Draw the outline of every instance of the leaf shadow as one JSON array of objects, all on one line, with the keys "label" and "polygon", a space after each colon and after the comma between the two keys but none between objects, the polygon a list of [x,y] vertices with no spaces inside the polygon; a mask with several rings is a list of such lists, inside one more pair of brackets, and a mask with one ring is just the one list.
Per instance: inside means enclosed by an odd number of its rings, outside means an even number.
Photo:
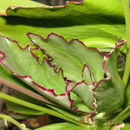
[{"label": "leaf shadow", "polygon": [[44,27],[46,28],[53,27],[51,28],[56,27],[67,27],[79,25],[89,25],[106,24],[125,24],[125,22],[124,18],[117,16],[108,16],[100,14],[96,15],[98,14],[90,14],[92,15],[88,14],[89,15],[83,14],[79,14],[81,15],[74,16],[72,15],[56,17],[48,18],[36,19],[38,18],[30,18],[14,16],[7,16],[3,18],[6,19],[6,24],[11,25],[25,25],[39,27]]}]

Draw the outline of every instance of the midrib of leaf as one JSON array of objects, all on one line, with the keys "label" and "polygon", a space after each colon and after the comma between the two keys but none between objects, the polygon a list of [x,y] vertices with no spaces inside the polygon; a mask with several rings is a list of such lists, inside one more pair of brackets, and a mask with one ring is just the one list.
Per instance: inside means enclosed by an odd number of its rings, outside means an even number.
[{"label": "midrib of leaf", "polygon": [[120,123],[120,122],[125,120],[126,119],[130,117],[130,105],[127,107],[115,117],[112,121],[113,125],[114,124]]}]

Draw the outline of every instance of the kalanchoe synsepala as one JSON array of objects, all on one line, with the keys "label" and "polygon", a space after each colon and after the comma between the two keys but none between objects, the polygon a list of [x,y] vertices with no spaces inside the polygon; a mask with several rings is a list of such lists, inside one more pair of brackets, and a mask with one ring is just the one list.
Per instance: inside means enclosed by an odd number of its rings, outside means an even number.
[{"label": "kalanchoe synsepala", "polygon": [[[9,38],[1,36],[0,39],[0,52],[1,56],[0,60],[0,64],[8,70],[14,75],[44,96],[53,102],[68,109],[71,109],[84,112],[88,112],[90,119],[94,112],[95,113],[98,114],[98,113],[111,114],[115,111],[120,108],[123,103],[124,99],[124,89],[121,81],[117,71],[116,64],[117,55],[115,50],[125,42],[123,40],[119,40],[113,51],[109,53],[105,56],[102,56],[99,51],[95,48],[86,47],[82,42],[76,39],[71,40],[70,42],[66,41],[63,37],[52,33],[45,39],[39,35],[31,33],[27,33],[27,35],[31,41],[38,49],[43,50],[45,56],[42,62],[39,61],[39,57],[36,57],[33,52],[33,51],[28,44],[25,48],[21,48],[17,41],[9,39]],[[48,61],[48,56],[50,57]]]}]

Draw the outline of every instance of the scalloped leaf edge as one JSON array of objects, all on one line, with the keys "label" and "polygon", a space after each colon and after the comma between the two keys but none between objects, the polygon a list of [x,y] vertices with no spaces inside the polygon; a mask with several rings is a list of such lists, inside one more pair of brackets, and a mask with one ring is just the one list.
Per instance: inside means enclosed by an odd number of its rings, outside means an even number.
[{"label": "scalloped leaf edge", "polygon": [[[101,82],[111,79],[111,75],[107,69],[107,67],[105,66],[107,59],[114,53],[117,48],[122,46],[126,41],[127,40],[120,40],[118,36],[118,40],[111,52],[110,52],[105,56],[103,56],[99,50],[95,47],[88,47],[81,41],[77,39],[73,39],[70,41],[67,41],[66,38],[65,40],[63,36],[59,36],[59,35],[54,33],[50,33],[47,37],[47,38],[42,37],[41,35],[29,32],[30,33],[26,33],[27,37],[29,38],[33,45],[34,44],[39,49],[43,50],[45,55],[50,57],[52,59],[49,61],[53,60],[52,56],[47,54],[46,51],[33,41],[29,35],[34,35],[39,37],[43,40],[45,41],[48,40],[51,35],[54,35],[58,37],[63,39],[67,44],[71,44],[71,42],[73,42],[75,40],[77,41],[85,47],[85,48],[90,49],[95,49],[103,58],[102,65],[103,69],[105,72],[107,76],[107,77],[102,79],[98,81],[96,85],[95,84],[94,80],[93,80],[91,71],[87,64],[84,64],[84,66],[82,70],[82,78],[83,76],[84,70],[87,66],[88,71],[89,70],[92,83],[91,84],[87,84],[88,85],[92,85],[96,86],[91,90],[93,91],[93,95],[94,99],[93,100],[93,104],[94,112],[91,112],[89,116],[91,119],[92,117],[92,116],[95,112],[96,114],[96,98],[95,91],[98,87]],[[82,84],[82,83],[86,84],[86,83],[84,79],[80,82],[77,82],[75,86],[70,90],[69,91],[67,87],[69,86],[66,86],[66,93],[70,93],[75,87],[77,87],[78,84]],[[52,64],[49,62],[51,65],[52,66],[53,66],[55,70],[56,67],[55,66],[57,65],[53,64]],[[75,108],[75,110],[78,110],[78,108]],[[74,81],[68,80],[72,82]],[[58,68],[61,69],[61,68],[62,67]]]},{"label": "scalloped leaf edge", "polygon": [[[73,102],[75,101],[70,99],[70,95],[69,95],[70,93],[78,84],[85,83],[85,82],[83,79],[81,82],[77,82],[75,86],[71,89],[71,91],[68,91],[67,87],[69,84],[68,82],[65,87],[66,93],[65,93],[58,95],[55,94],[54,89],[47,89],[42,86],[39,85],[33,81],[31,76],[23,76],[16,74],[5,65],[1,62],[4,60],[5,55],[4,53],[0,51],[0,55],[1,53],[2,57],[0,57],[0,64],[7,69],[13,74],[19,77],[24,79],[29,78],[33,84],[37,86],[38,88],[42,88],[41,89],[50,93],[54,96],[67,96],[69,101],[70,105],[69,105],[71,109],[79,111],[77,110],[79,109],[72,108],[72,106]],[[125,43],[125,40],[119,40],[119,39],[118,37],[118,41],[117,43],[111,52],[109,53],[105,56],[103,56],[103,59],[102,66],[107,75],[107,78],[104,78],[98,81],[99,82],[95,85],[95,84],[92,80],[92,84],[93,84],[96,86],[92,89],[93,93],[93,98],[94,96],[93,103],[94,112],[90,112],[88,118],[92,118],[91,119],[93,122],[93,117],[92,117],[95,112],[96,114],[96,96],[94,92],[95,92],[95,91],[98,87],[100,83],[106,80],[108,80],[112,77],[111,76],[107,69],[105,65],[107,60],[116,49],[121,46]],[[96,49],[101,56],[102,56],[98,49],[94,47],[88,47],[84,45],[84,43],[77,39],[73,39],[70,41],[65,40],[63,36],[60,36],[54,33],[49,34],[46,39],[41,36],[37,34],[32,33],[28,33],[26,34],[32,42],[34,44],[35,44],[38,48],[44,50],[41,48],[33,41],[32,40],[29,36],[29,34],[34,34],[32,35],[40,36],[43,40],[47,40],[51,35],[59,36],[58,37],[63,39],[67,44],[70,44],[73,40],[77,40],[80,43],[85,47],[89,49]],[[28,48],[29,48],[30,52],[35,59],[36,59],[39,64],[40,64],[42,63],[39,63],[38,58],[40,57],[35,57],[35,56],[32,51],[32,49],[31,49],[29,44],[24,48],[20,47],[20,46],[16,40],[12,40],[8,37],[6,37],[0,36],[2,37],[16,43],[20,49],[24,50]],[[45,61],[47,62],[49,66],[53,68],[55,73],[57,73],[55,69],[55,65],[50,64],[44,56],[44,58],[42,62],[43,63]],[[89,70],[91,78],[92,79],[92,74],[91,76],[91,71],[87,65],[85,64],[82,70],[82,74],[84,71],[84,69],[86,66]],[[57,72],[62,71],[61,67]]]},{"label": "scalloped leaf edge", "polygon": [[21,8],[26,9],[27,8],[34,9],[38,8],[43,9],[41,8],[46,9],[59,8],[57,9],[62,8],[63,8],[67,6],[67,5],[71,3],[74,4],[80,4],[84,2],[84,0],[82,0],[78,2],[74,1],[65,1],[67,2],[63,5],[59,6],[55,6],[41,7],[31,7],[17,6],[9,6],[6,10],[6,14],[0,14],[0,16],[8,16],[8,10],[9,10],[12,9],[10,10]]},{"label": "scalloped leaf edge", "polygon": [[[66,97],[68,101],[69,105],[68,108],[72,108],[72,104],[74,101],[70,99],[70,98],[69,94],[63,93],[59,95],[58,95],[55,93],[53,87],[52,89],[48,89],[44,88],[45,87],[38,84],[34,81],[33,81],[31,76],[27,76],[27,75],[24,76],[17,74],[14,72],[7,66],[3,63],[2,62],[4,59],[6,55],[2,52],[0,50],[0,56],[1,54],[0,60],[0,64],[4,67],[14,75],[22,79],[28,80],[27,79],[34,85],[45,92],[47,92],[51,94],[55,97]],[[33,57],[37,60],[35,61],[39,63],[37,64],[41,64],[38,62],[38,58],[35,57],[32,51],[32,49],[31,49],[29,44],[24,48],[21,47],[16,40],[12,40],[8,37],[0,36],[1,37],[2,37],[12,42],[16,43],[18,47],[22,50],[26,50],[28,47],[32,56]],[[62,74],[61,68],[58,72],[55,71],[53,66],[50,66],[50,65],[46,59],[44,57],[43,61],[44,63],[44,61],[47,62],[48,65],[52,68],[53,68],[53,69],[55,73],[59,73],[61,71]],[[67,83],[65,87],[68,85]]]}]

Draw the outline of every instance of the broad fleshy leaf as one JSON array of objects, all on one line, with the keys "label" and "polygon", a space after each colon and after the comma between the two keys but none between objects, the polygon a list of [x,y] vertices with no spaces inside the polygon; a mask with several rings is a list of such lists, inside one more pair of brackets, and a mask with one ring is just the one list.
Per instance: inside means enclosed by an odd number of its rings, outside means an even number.
[{"label": "broad fleshy leaf", "polygon": [[[27,33],[28,37],[29,37],[33,44],[37,45],[39,48],[44,50],[44,54],[49,56],[51,57],[51,61],[50,62],[55,68],[60,67],[63,69],[63,74],[66,79],[72,82],[78,82],[75,86],[70,89],[68,89],[68,85],[66,91],[68,93],[74,90],[74,92],[82,98],[86,105],[91,108],[93,104],[94,109],[98,112],[104,112],[109,113],[114,111],[119,108],[122,104],[124,100],[124,89],[120,78],[117,71],[117,60],[115,52],[111,52],[107,55],[105,57],[101,56],[97,49],[95,48],[91,48],[87,47],[81,42],[77,40],[73,40],[69,42],[65,41],[64,38],[55,34],[51,34],[45,39],[42,37],[38,35],[30,33]],[[122,45],[125,41],[119,40],[114,50],[118,47]],[[87,82],[87,76],[85,82],[82,76],[85,75],[86,73],[88,76],[88,83]],[[87,65],[88,71],[85,71],[84,65]],[[91,78],[92,82],[89,82]],[[88,74],[90,70],[90,72],[89,76]],[[77,91],[73,89],[78,89]],[[85,83],[86,81],[87,85]]]},{"label": "broad fleshy leaf", "polygon": [[[8,69],[15,75],[22,79],[26,83],[30,86],[37,90],[42,94],[48,98],[56,102],[57,103],[69,108],[72,104],[72,100],[70,100],[68,94],[72,91],[78,95],[85,103],[91,109],[93,105],[94,111],[100,112],[104,112],[109,113],[114,111],[118,109],[122,105],[124,97],[124,89],[121,82],[120,78],[116,70],[116,58],[115,54],[111,52],[105,57],[101,56],[97,49],[93,48],[88,48],[81,42],[77,40],[73,40],[69,43],[63,39],[64,38],[54,34],[49,35],[47,39],[45,39],[38,35],[34,34],[28,33],[28,36],[34,44],[38,43],[43,50],[44,48],[44,55],[52,55],[52,61],[48,62],[44,57],[42,64],[40,64],[33,58],[31,54],[32,50],[29,51],[28,46],[22,50],[16,41],[11,41],[9,38],[1,37],[0,42],[2,47],[0,48],[2,56],[0,61],[1,65]],[[72,81],[77,84],[70,89],[68,86]],[[88,80],[88,84],[86,84],[87,80],[82,79],[86,73],[87,74]],[[61,69],[56,70],[55,66],[61,67],[63,72],[62,77]],[[66,84],[64,80],[63,81],[63,75],[69,82]],[[85,71],[85,64],[90,71]],[[84,81],[84,87],[80,84]],[[94,86],[86,89],[86,87],[91,87],[92,84]],[[120,42],[123,44],[124,41],[121,40]],[[121,45],[117,45],[115,49]],[[42,84],[47,88],[43,88]],[[12,52],[10,51],[15,49],[16,50]],[[78,89],[76,93],[76,88]],[[90,75],[87,73],[90,72]],[[11,52],[10,54],[7,52]],[[52,64],[56,63],[56,65]],[[92,83],[90,81],[91,78]],[[64,104],[63,99],[65,102]],[[103,76],[106,75],[106,77]]]},{"label": "broad fleshy leaf", "polygon": [[[53,109],[54,111],[58,111],[58,112],[63,114],[64,115],[73,119],[76,120],[80,121],[83,117],[85,115],[80,114],[76,115],[78,114],[75,112],[64,110],[63,108],[58,108],[57,106],[51,105],[49,104],[53,104],[49,101],[49,102],[39,95],[40,96],[38,99],[38,95],[35,95],[34,92],[36,93],[36,91],[35,91],[28,86],[28,85],[21,81],[17,78],[14,76],[13,75],[11,72],[7,71],[4,67],[0,66],[0,83],[4,84],[4,87],[8,86],[11,87],[11,88],[21,92],[22,93],[15,94],[17,95],[12,95],[13,97],[17,97],[19,99],[23,99],[21,100],[27,101],[31,103],[36,104],[43,107],[44,108],[48,108],[48,110]],[[14,112],[14,113],[8,113],[15,118],[19,118],[19,119],[23,118],[27,118],[28,117],[27,115],[25,116],[20,115],[18,116],[14,114],[15,113],[24,114],[28,114],[28,115],[32,112],[34,113],[31,115],[38,115],[43,114],[43,112],[39,112],[35,110],[32,110],[31,112],[30,108],[23,106],[23,104],[19,105],[15,103],[15,100],[13,104],[11,101],[11,104],[8,100],[7,104],[8,110]],[[83,103],[82,105],[82,109],[80,110],[85,111],[86,109],[86,108]],[[34,93],[27,92],[26,88],[27,89],[29,89],[28,90],[33,92]],[[25,88],[24,90],[21,90],[21,88]],[[77,106],[76,104],[76,107],[79,106],[79,102]],[[6,84],[7,81],[10,82]],[[90,110],[86,110],[89,112],[90,112]],[[12,86],[12,87],[10,86],[11,84]],[[20,109],[17,108],[22,108]],[[16,87],[17,85],[17,89]],[[27,95],[24,95],[25,94]]]},{"label": "broad fleshy leaf", "polygon": [[40,96],[38,92],[31,88],[26,84],[20,80],[5,68],[2,66],[0,66],[0,85],[3,85],[5,87],[13,88],[15,91],[23,93],[31,97],[35,97],[35,99],[40,100],[40,101],[48,103],[48,104],[52,104],[51,102],[44,98],[45,97]]},{"label": "broad fleshy leaf", "polygon": [[[27,99],[34,104],[37,102],[38,104],[38,99],[39,101],[41,99],[43,106],[44,104],[43,108],[44,106],[45,108],[45,103],[42,102],[50,103],[47,100],[39,95],[38,94],[40,93],[38,93],[32,89],[27,85],[16,77],[10,72],[5,69],[4,67],[0,66],[0,86],[2,83],[3,87],[9,87],[13,89],[18,92],[18,91],[27,95],[20,94],[22,95],[19,94],[21,93],[14,95],[11,96],[15,96],[19,95],[21,96],[17,97],[21,99],[22,97],[26,98],[23,100]],[[27,108],[27,107],[22,106],[22,104],[20,105],[15,104],[15,106],[13,103],[7,102],[7,107],[10,112],[12,111],[16,113],[23,114],[34,115],[38,115],[43,114],[41,115],[45,114],[43,112],[39,112],[35,110]],[[35,97],[35,100],[31,98],[33,100],[29,100],[30,98],[29,96]],[[25,96],[28,95],[28,97]]]},{"label": "broad fleshy leaf", "polygon": [[[123,11],[121,3],[121,0],[115,0],[114,2],[111,0],[103,1],[105,0],[85,0],[84,3],[80,4],[74,4],[70,3],[68,4],[63,8],[56,8],[32,9],[14,9],[12,13],[17,13],[15,14],[19,16],[19,12],[24,12],[22,16],[26,16],[27,14],[31,17],[29,14],[32,14],[32,18],[8,17],[0,17],[0,33],[3,35],[11,37],[12,39],[16,39],[20,43],[23,45],[27,43],[28,41],[24,34],[28,32],[30,32],[37,33],[46,37],[49,33],[53,32],[60,35],[64,35],[64,36],[66,40],[70,40],[74,38],[77,38],[82,41],[88,46],[93,47],[104,48],[108,48],[107,52],[108,51],[110,51],[110,48],[113,47],[117,40],[118,35],[121,39],[126,39],[125,25]],[[37,17],[42,19],[37,19],[33,17]],[[126,52],[126,48],[122,51]]]},{"label": "broad fleshy leaf", "polygon": [[[51,63],[52,65],[55,64],[57,64],[53,67],[58,68],[56,67],[60,68],[61,66],[64,72],[64,77],[68,78],[67,79],[67,80],[71,80],[77,82],[83,81],[82,80],[82,71],[85,64],[87,64],[92,72],[93,76],[94,74],[94,79],[96,82],[102,78],[103,78],[104,74],[104,70],[102,68],[102,63],[103,57],[101,56],[100,55],[97,49],[93,48],[86,48],[84,44],[81,43],[77,40],[73,40],[69,42],[66,41],[62,38],[64,37],[59,37],[58,35],[54,34],[53,33],[49,35],[47,39],[45,39],[35,34],[29,33],[27,35],[32,42],[32,43],[37,44],[41,47],[40,48],[44,49],[44,53],[45,53],[51,57],[51,55],[53,59]],[[98,67],[98,71],[97,69]],[[96,63],[98,64],[95,64]]]},{"label": "broad fleshy leaf", "polygon": [[[50,16],[54,18],[58,16],[59,17],[64,15],[64,16],[68,15],[73,14],[78,17],[79,13],[84,14],[93,14],[108,15],[112,15],[117,17],[124,16],[122,7],[121,0],[114,0],[116,1],[109,0],[105,1],[101,0],[83,0],[85,1],[77,2],[71,2],[71,1],[66,4],[67,5],[57,7],[53,6],[46,8],[48,7],[39,8],[20,8],[8,9],[7,14],[9,15],[13,15],[25,17],[40,18],[44,18],[42,17],[48,18],[48,15],[50,18]],[[57,13],[54,15],[52,15],[54,11],[55,12]],[[37,2],[32,2],[35,3]],[[37,5],[35,6],[37,7]],[[76,4],[73,4],[74,3]]]},{"label": "broad fleshy leaf", "polygon": [[[14,96],[15,98],[15,96],[21,99],[23,96],[25,101],[26,98],[28,100],[33,104],[38,103],[41,98],[42,103],[42,107],[46,107],[44,102],[49,103],[46,99],[44,100],[40,95],[36,95],[39,94],[33,89],[32,89],[27,85],[16,77],[10,72],[5,69],[4,67],[0,66],[0,86],[2,83],[3,87],[9,87],[15,90],[15,91],[19,91],[23,93],[25,93],[23,94],[19,94],[21,93],[15,95],[11,95]],[[9,109],[9,114],[13,114],[11,113],[10,112],[13,112],[26,115],[26,116],[21,116],[21,118],[29,117],[27,115],[42,115],[45,113],[37,111],[33,109],[28,108],[21,105],[15,104],[11,102],[10,104],[9,100],[6,105],[7,105],[8,111]],[[30,99],[30,97],[28,96],[36,97],[35,98],[34,100],[32,97],[31,100],[28,99]],[[25,94],[26,93],[26,94],[25,96],[24,94]],[[37,99],[39,99],[39,100],[36,100]],[[35,94],[36,92],[37,94]],[[26,95],[27,95],[28,95],[27,97]],[[21,96],[18,96],[19,95]],[[19,117],[20,119],[20,116]]]},{"label": "broad fleshy leaf", "polygon": [[68,95],[64,94],[65,92],[65,88],[66,84],[64,80],[63,79],[61,70],[58,71],[60,72],[55,72],[54,68],[50,66],[48,62],[47,62],[45,58],[43,64],[39,64],[33,56],[32,51],[29,46],[28,44],[26,47],[27,48],[21,48],[16,41],[13,41],[8,38],[2,37],[0,37],[0,47],[1,55],[0,64],[6,68],[11,72],[18,77],[23,81],[34,89],[35,89],[48,98],[53,100],[62,105],[68,108],[70,108],[72,103],[71,102]]},{"label": "broad fleshy leaf", "polygon": [[105,112],[107,113],[115,111],[117,109],[123,104],[124,100],[124,87],[117,71],[117,56],[113,53],[110,52],[107,56],[104,57],[103,64],[104,70],[106,70],[106,77],[103,78],[105,79],[101,79],[96,85],[95,90],[94,88],[95,93],[95,97],[96,101],[97,109],[98,112]]},{"label": "broad fleshy leaf", "polygon": [[33,8],[36,7],[34,8],[39,7],[46,7],[46,5],[32,1],[33,0],[27,0],[23,1],[19,0],[3,0],[5,1],[1,0],[0,3],[0,15],[7,15],[9,9],[10,11],[10,9],[13,10],[16,8],[28,8],[26,7],[31,8]]}]

